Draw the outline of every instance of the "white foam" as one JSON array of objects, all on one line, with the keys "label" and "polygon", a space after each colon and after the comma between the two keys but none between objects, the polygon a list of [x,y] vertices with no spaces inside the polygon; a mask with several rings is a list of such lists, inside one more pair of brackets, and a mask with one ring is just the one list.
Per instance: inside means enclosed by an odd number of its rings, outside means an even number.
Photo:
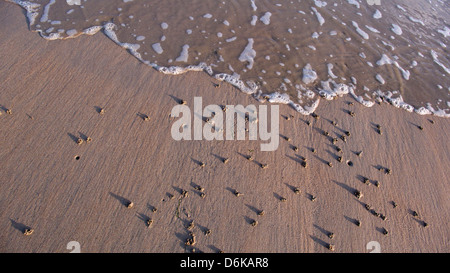
[{"label": "white foam", "polygon": [[357,33],[365,39],[367,40],[369,39],[369,35],[360,28],[359,28],[358,24],[354,21],[352,21],[353,26],[356,28]]},{"label": "white foam", "polygon": [[252,16],[251,25],[254,26],[255,26],[257,22],[258,18],[258,16],[254,15]]},{"label": "white foam", "polygon": [[188,60],[189,54],[188,49],[189,51],[189,45],[185,44],[187,45],[183,45],[182,50],[179,57],[177,57],[175,61],[180,62],[187,62]]},{"label": "white foam", "polygon": [[422,21],[411,16],[408,16],[409,20],[415,23],[419,23],[423,26],[425,26],[425,23]]},{"label": "white foam", "polygon": [[392,24],[392,28],[391,29],[394,33],[398,35],[402,35],[402,32],[403,34],[401,27],[396,24]]},{"label": "white foam", "polygon": [[321,27],[325,22],[325,20],[320,13],[319,13],[315,7],[311,7],[311,8],[315,14],[320,25]]},{"label": "white foam", "polygon": [[[336,83],[334,80],[330,79],[326,81],[322,81],[321,84],[322,88],[319,89],[319,95],[327,100],[332,100],[336,98],[336,97],[340,97],[350,92],[348,91],[354,87],[341,83]],[[330,86],[332,85],[333,87]]]},{"label": "white foam", "polygon": [[332,65],[334,64],[329,63],[328,65],[327,63],[328,74],[331,78],[335,79],[338,78],[336,75],[335,76],[332,70],[334,66]]},{"label": "white foam", "polygon": [[308,63],[303,69],[303,76],[302,80],[305,84],[309,84],[314,82],[317,78],[317,73],[313,70],[311,65]]},{"label": "white foam", "polygon": [[382,18],[382,13],[377,9],[373,15],[374,20],[375,19],[379,19]]},{"label": "white foam", "polygon": [[165,30],[170,26],[165,22],[162,22],[164,23],[161,23],[161,27],[164,31]]},{"label": "white foam", "polygon": [[69,29],[71,30],[67,30],[66,33],[69,37],[75,36],[78,32],[76,29]]},{"label": "white foam", "polygon": [[393,62],[386,54],[382,54],[382,55],[381,59],[376,62],[376,63],[378,66],[382,66],[388,64],[392,64]]},{"label": "white foam", "polygon": [[430,51],[430,52],[432,56],[434,62],[440,66],[447,74],[450,74],[450,69],[445,66],[444,64],[439,61],[437,53],[433,50]]},{"label": "white foam", "polygon": [[384,93],[380,90],[377,90],[376,93],[385,100],[389,103],[397,108],[400,108],[405,110],[409,112],[413,112],[414,111],[414,107],[404,102],[404,101],[401,95],[397,96],[399,97],[394,98],[394,93],[398,93],[398,91],[388,91]]},{"label": "white foam", "polygon": [[144,62],[140,53],[137,52],[141,45],[137,44],[123,43],[119,41],[116,34],[114,30],[116,27],[116,25],[112,23],[106,23],[103,27],[105,35],[116,43],[123,48],[127,50],[136,58]]},{"label": "white foam", "polygon": [[253,10],[253,11],[257,11],[257,7],[255,3],[255,0],[251,0],[251,6]]},{"label": "white foam", "polygon": [[444,29],[440,30],[439,28],[437,31],[438,32],[444,36],[445,37],[446,37],[450,36],[450,28],[449,28],[445,26]]},{"label": "white foam", "polygon": [[[69,5],[81,5],[81,0],[66,0],[66,3]],[[129,0],[124,0],[124,2],[131,1]]]},{"label": "white foam", "polygon": [[382,54],[382,56],[380,60],[378,60],[376,64],[379,66],[387,65],[388,64],[392,64],[396,66],[401,72],[403,77],[405,80],[409,80],[410,74],[410,72],[409,71],[404,69],[399,65],[397,61],[394,61],[389,58],[386,54]]},{"label": "white foam", "polygon": [[372,32],[375,33],[379,33],[381,32],[376,29],[370,26],[366,25],[364,26]]},{"label": "white foam", "polygon": [[377,81],[384,85],[386,83],[382,76],[379,74],[378,73],[375,77]]},{"label": "white foam", "polygon": [[29,22],[30,26],[34,25],[36,18],[39,14],[38,10],[41,5],[39,4],[26,1],[16,0],[7,0],[7,1],[15,3],[18,5],[19,5],[27,11],[27,18]]},{"label": "white foam", "polygon": [[255,84],[251,82],[247,82],[248,86],[241,80],[239,79],[239,75],[235,74],[236,75],[231,75],[224,73],[219,73],[214,76],[215,79],[222,81],[224,81],[236,87],[243,92],[248,94],[252,94],[256,93],[258,89],[256,85],[257,84]]},{"label": "white foam", "polygon": [[359,9],[360,7],[360,3],[358,1],[354,0],[348,0],[348,2],[349,4],[354,5]]},{"label": "white foam", "polygon": [[320,8],[323,7],[325,7],[327,4],[327,2],[318,0],[314,0],[316,6]]},{"label": "white foam", "polygon": [[82,31],[84,32],[81,33],[88,35],[93,35],[97,33],[104,28],[101,26],[93,26],[91,27],[90,27]]},{"label": "white foam", "polygon": [[48,19],[48,15],[50,7],[50,6],[54,4],[56,0],[50,0],[50,2],[46,5],[44,6],[44,10],[40,20],[40,22],[46,22],[50,19]]},{"label": "white foam", "polygon": [[153,46],[152,47],[154,51],[158,54],[162,54],[163,53],[163,49],[160,43],[155,43],[151,45]]},{"label": "white foam", "polygon": [[264,23],[265,25],[269,25],[270,23],[270,19],[272,15],[272,13],[270,12],[266,12],[260,19],[260,21]]},{"label": "white foam", "polygon": [[253,38],[249,38],[248,40],[248,44],[247,45],[241,54],[239,58],[239,61],[244,62],[248,62],[247,68],[250,69],[254,68],[253,67],[254,61],[255,56],[256,58],[256,52],[253,48],[254,41]]}]

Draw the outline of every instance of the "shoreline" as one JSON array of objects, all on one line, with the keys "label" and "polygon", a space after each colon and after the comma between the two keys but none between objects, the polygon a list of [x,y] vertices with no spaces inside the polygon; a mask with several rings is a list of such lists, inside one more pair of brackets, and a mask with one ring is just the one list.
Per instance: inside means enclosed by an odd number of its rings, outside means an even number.
[{"label": "shoreline", "polygon": [[[376,103],[386,102],[393,106],[418,115],[441,117],[449,118],[448,109],[434,108],[430,102],[422,102],[418,104],[403,101],[404,94],[403,88],[383,91],[380,88],[371,90],[367,89],[365,95],[361,95],[355,94],[356,89],[356,78],[351,77],[351,83],[337,83],[333,80],[337,78],[333,73],[331,68],[332,64],[328,64],[328,79],[325,81],[321,81],[321,88],[317,83],[313,91],[303,87],[305,86],[296,87],[296,93],[307,90],[305,94],[299,96],[297,99],[304,100],[306,96],[310,102],[309,105],[303,104],[295,101],[286,93],[281,94],[277,91],[269,91],[264,94],[261,87],[254,81],[241,80],[239,75],[230,74],[218,72],[214,72],[213,64],[209,65],[204,62],[183,66],[162,66],[144,59],[142,54],[138,52],[140,45],[120,41],[116,32],[117,25],[111,22],[100,25],[91,26],[74,35],[70,35],[66,37],[61,37],[58,32],[47,35],[40,29],[32,30],[43,38],[49,41],[60,40],[68,40],[82,36],[92,36],[100,32],[135,58],[144,64],[166,75],[179,75],[191,72],[204,72],[210,75],[212,81],[226,82],[244,93],[251,95],[260,102],[280,103],[288,105],[303,115],[308,115],[313,114],[321,100],[326,100],[331,101],[344,95],[350,94],[357,102],[367,107],[371,107]],[[386,54],[382,54],[381,59],[377,62],[382,65],[389,64],[395,65],[402,72],[404,80],[409,80],[410,72],[400,67],[397,62],[390,59]],[[37,16],[37,11],[26,3],[15,3],[23,8],[29,21],[34,20],[33,18]],[[430,51],[434,62],[439,64],[435,50]],[[307,70],[316,73],[309,64],[303,68],[303,72],[308,66]],[[376,77],[379,82],[385,83],[384,79],[380,79],[381,75],[377,73]],[[309,98],[308,92],[314,93],[318,93],[315,98]],[[368,91],[372,92],[372,98],[368,98]],[[366,89],[366,86],[359,87]]]},{"label": "shoreline", "polygon": [[[180,98],[192,106],[195,95],[202,97],[205,104],[259,105],[256,100],[225,83],[215,88],[212,80],[206,73],[191,73],[175,76],[167,76],[145,66],[103,35],[94,39],[87,36],[65,41],[47,41],[27,29],[21,7],[1,2],[2,24],[11,26],[0,31],[5,42],[0,46],[4,61],[0,66],[3,89],[0,95],[1,117],[0,169],[4,177],[0,198],[1,202],[0,225],[4,233],[0,239],[0,252],[70,252],[66,247],[70,241],[79,241],[82,252],[191,252],[193,247],[184,245],[193,231],[198,241],[194,247],[197,252],[247,253],[252,252],[330,252],[326,245],[333,244],[336,252],[367,252],[366,245],[371,241],[379,241],[382,252],[448,252],[449,225],[448,172],[446,166],[450,159],[448,143],[449,121],[444,118],[417,115],[383,104],[368,108],[359,104],[349,95],[332,102],[323,100],[316,111],[320,119],[304,116],[285,105],[280,105],[280,135],[289,137],[290,142],[281,136],[278,151],[266,153],[259,150],[259,141],[174,141],[169,133],[174,120],[168,116]],[[339,155],[323,131],[337,137],[346,130],[352,133],[346,142],[338,140],[344,162],[340,163],[335,159]],[[388,217],[385,221],[366,210],[365,203]],[[391,175],[378,171],[377,166],[391,168]],[[29,237],[22,234],[25,228],[35,229]],[[356,189],[365,195],[359,200],[353,195]],[[376,123],[383,127],[383,136],[376,132]],[[204,188],[205,199],[195,187],[199,185]],[[77,138],[93,140],[77,145]],[[307,159],[308,168],[301,167],[303,157]],[[147,115],[150,120],[144,121],[138,113]],[[352,167],[345,165],[346,159],[355,163]],[[192,230],[186,228],[192,220],[195,224]],[[369,185],[363,184],[363,177],[369,178]],[[242,192],[243,196],[234,196],[234,190]],[[126,206],[130,201],[135,204],[130,210]],[[207,164],[202,168],[198,166],[199,160]],[[247,155],[253,155],[254,161],[246,160]],[[296,186],[301,190],[300,194],[293,193]],[[147,227],[148,219],[153,220],[152,227]],[[268,169],[262,169],[259,164],[268,164]],[[6,114],[5,109],[12,109],[12,115]],[[419,217],[412,216],[412,211],[418,211]],[[383,234],[384,227],[390,232],[387,236]],[[336,234],[332,240],[328,236],[330,232]],[[182,190],[190,192],[183,198]],[[222,158],[230,158],[225,165]],[[332,169],[325,162],[333,162]],[[423,220],[430,226],[422,227]],[[392,200],[399,205],[394,209]],[[362,150],[361,158],[355,154]],[[358,228],[355,220],[362,222]],[[282,118],[292,115],[290,120]]]}]

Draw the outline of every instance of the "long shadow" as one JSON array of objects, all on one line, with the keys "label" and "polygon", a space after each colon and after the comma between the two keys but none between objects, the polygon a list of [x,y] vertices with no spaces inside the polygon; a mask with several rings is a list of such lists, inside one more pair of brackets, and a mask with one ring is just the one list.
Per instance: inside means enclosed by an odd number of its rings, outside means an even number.
[{"label": "long shadow", "polygon": [[427,225],[425,224],[426,222],[422,220],[414,218],[412,219],[417,222],[419,224],[424,227],[425,226]]},{"label": "long shadow", "polygon": [[156,209],[157,209],[157,208],[149,203],[147,203],[147,209],[148,209],[152,211]]},{"label": "long shadow", "polygon": [[312,125],[312,121],[300,118],[298,118],[306,124],[304,125]]},{"label": "long shadow", "polygon": [[222,251],[222,250],[213,245],[208,245],[207,247],[209,248],[216,253],[218,253]]},{"label": "long shadow", "polygon": [[414,214],[415,211],[411,209],[408,209],[408,213],[413,217],[420,217],[420,214],[419,216],[415,216],[415,212]]},{"label": "long shadow", "polygon": [[202,166],[203,162],[202,162],[191,157],[191,159],[196,165],[201,166]]},{"label": "long shadow", "polygon": [[357,225],[358,221],[357,219],[349,217],[344,215],[344,218],[351,223],[355,225]]},{"label": "long shadow", "polygon": [[332,182],[333,182],[347,191],[348,191],[353,197],[356,191],[357,191],[356,189],[345,184],[337,181],[336,180],[332,180]]},{"label": "long shadow", "polygon": [[316,151],[317,150],[313,147],[307,146],[302,146],[305,148],[309,151],[312,152]]},{"label": "long shadow", "polygon": [[326,118],[322,118],[325,120],[331,124],[331,125],[336,126],[338,126],[333,124],[333,120]]},{"label": "long shadow", "polygon": [[197,226],[204,235],[208,229],[209,230],[206,226],[201,225],[197,223],[196,222],[196,228]]},{"label": "long shadow", "polygon": [[89,140],[88,139],[88,136],[82,133],[83,132],[78,132],[79,136],[80,134],[80,138],[81,138],[85,141]]},{"label": "long shadow", "polygon": [[373,122],[370,122],[371,128],[376,132],[378,132],[378,128],[377,127],[381,125],[379,124],[377,124]]},{"label": "long shadow", "polygon": [[379,171],[382,171],[386,169],[387,168],[383,166],[378,164],[379,165],[373,165],[371,166]]},{"label": "long shadow", "polygon": [[384,234],[385,230],[385,228],[381,227],[376,227],[376,230],[381,233]]},{"label": "long shadow", "polygon": [[256,214],[257,214],[262,210],[260,210],[255,207],[248,204],[246,204],[247,207]]},{"label": "long shadow", "polygon": [[103,108],[99,106],[94,106],[95,111],[99,114],[102,113]]},{"label": "long shadow", "polygon": [[131,201],[130,200],[118,195],[111,192],[109,194],[120,202],[123,206],[127,206]]},{"label": "long shadow", "polygon": [[291,139],[290,138],[282,134],[279,134],[280,137],[287,141],[289,140],[287,139]]},{"label": "long shadow", "polygon": [[192,181],[191,180],[190,185],[193,189],[197,190],[198,187],[201,187],[199,184],[195,183]]},{"label": "long shadow", "polygon": [[345,113],[350,115],[352,111],[344,108],[341,108],[341,110]]},{"label": "long shadow", "polygon": [[237,190],[229,187],[226,187],[226,191],[227,190],[233,194],[234,196]]},{"label": "long shadow", "polygon": [[142,213],[137,213],[137,215],[138,219],[142,220],[147,227],[147,222],[151,219],[150,217]]},{"label": "long shadow", "polygon": [[143,120],[148,120],[149,118],[149,116],[145,114],[138,112],[139,113],[135,114]]},{"label": "long shadow", "polygon": [[77,143],[78,139],[79,138],[74,135],[70,133],[68,133],[68,135],[72,140],[73,141],[76,143]]},{"label": "long shadow", "polygon": [[408,121],[409,124],[414,126],[419,129],[421,129],[422,128],[423,130],[423,127],[419,125],[412,122]]},{"label": "long shadow", "polygon": [[305,193],[307,197],[310,201],[313,201],[315,197],[313,194],[309,193]]},{"label": "long shadow", "polygon": [[183,192],[183,189],[176,186],[173,186],[172,184],[172,188],[177,192],[180,194],[184,193]]},{"label": "long shadow", "polygon": [[26,229],[28,229],[32,228],[22,223],[17,222],[10,218],[11,224],[12,227],[18,230],[22,233],[24,233]]},{"label": "long shadow", "polygon": [[170,96],[176,103],[180,104],[182,101],[183,100],[179,98],[172,95],[167,95]]},{"label": "long shadow", "polygon": [[287,183],[283,183],[293,192],[295,192],[295,191],[297,187],[294,186]]},{"label": "long shadow", "polygon": [[262,163],[258,161],[255,160],[254,157],[251,161],[250,158],[253,157],[249,155],[245,155],[239,152],[237,152],[239,155],[252,162],[260,167],[262,166]]},{"label": "long shadow", "polygon": [[328,165],[328,161],[327,161],[316,155],[313,156],[324,164]]},{"label": "long shadow", "polygon": [[370,178],[360,175],[356,175],[356,178],[363,183],[366,184],[366,182],[372,185],[375,185],[376,187],[377,182],[376,180],[368,179]]},{"label": "long shadow", "polygon": [[218,159],[222,162],[224,162],[226,158],[213,153],[210,154],[212,155]]},{"label": "long shadow", "polygon": [[331,232],[315,224],[313,226],[321,232],[328,237]]},{"label": "long shadow", "polygon": [[250,225],[251,224],[256,220],[254,219],[253,219],[247,216],[244,216],[244,218],[246,222],[246,223]]},{"label": "long shadow", "polygon": [[287,157],[291,159],[300,164],[304,161],[302,160],[300,160],[300,159],[286,154],[286,158]]},{"label": "long shadow", "polygon": [[313,130],[316,131],[322,135],[324,135],[325,131],[325,130],[322,129],[317,127],[313,127]]},{"label": "long shadow", "polygon": [[186,253],[188,246],[186,244],[187,239],[189,238],[189,234],[186,233],[182,234],[184,233],[175,232],[175,236],[180,240],[180,246]]},{"label": "long shadow", "polygon": [[335,160],[338,160],[339,155],[336,154],[329,150],[326,150],[326,152],[332,156]]},{"label": "long shadow", "polygon": [[273,192],[273,196],[277,199],[277,201],[283,200],[281,199],[284,198],[275,192]]},{"label": "long shadow", "polygon": [[[338,126],[336,126],[334,127],[342,133],[342,134],[346,134],[348,131]],[[338,135],[338,133],[334,132],[335,133]]]},{"label": "long shadow", "polygon": [[289,148],[291,149],[295,152],[299,151],[298,150],[298,146],[291,144],[289,144]]},{"label": "long shadow", "polygon": [[306,158],[298,154],[295,154],[296,157],[303,161],[306,161]]},{"label": "long shadow", "polygon": [[[338,141],[339,143],[339,141],[345,143],[345,142],[342,138],[348,139],[347,138],[347,137],[343,132],[342,134],[338,132],[334,131],[332,132],[335,134]],[[332,141],[333,139],[334,138],[329,139]]]},{"label": "long shadow", "polygon": [[343,153],[341,152],[343,151],[341,147],[337,145],[330,145],[330,147],[332,147],[335,152],[339,153]]},{"label": "long shadow", "polygon": [[326,248],[328,247],[328,243],[327,243],[324,241],[314,236],[310,235],[310,238],[315,242]]}]

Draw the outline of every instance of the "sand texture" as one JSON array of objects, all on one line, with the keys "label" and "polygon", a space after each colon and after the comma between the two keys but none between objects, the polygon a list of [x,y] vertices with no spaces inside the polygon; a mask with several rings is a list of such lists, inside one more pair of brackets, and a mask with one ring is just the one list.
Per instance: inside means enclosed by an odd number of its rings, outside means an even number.
[{"label": "sand texture", "polygon": [[[191,252],[193,247],[198,252],[330,252],[327,245],[334,244],[334,252],[368,252],[366,245],[371,241],[379,242],[382,252],[449,252],[449,123],[447,119],[412,114],[383,103],[368,109],[347,96],[331,102],[322,101],[316,112],[320,119],[302,115],[285,105],[280,105],[280,146],[275,152],[260,152],[260,141],[174,141],[171,136],[171,127],[175,119],[168,116],[180,98],[192,105],[194,96],[202,96],[203,104],[258,105],[257,101],[226,84],[214,87],[213,80],[204,73],[190,73],[179,76],[167,76],[145,66],[102,34],[63,41],[48,41],[29,31],[21,7],[0,1],[0,25],[0,48],[0,177],[0,252],[70,252],[66,245],[71,241],[79,241],[82,252]],[[191,236],[195,234],[195,246],[186,246],[186,242]],[[336,137],[342,152],[337,151],[331,140]],[[35,230],[29,237],[22,234],[27,228]],[[346,131],[352,134],[344,141],[340,138]],[[364,194],[359,200],[355,195],[356,190]],[[203,199],[197,185],[205,189]],[[378,123],[382,129],[382,136],[377,131]],[[353,166],[347,166],[346,160],[352,160]],[[128,202],[133,202],[133,208],[127,208]],[[301,166],[306,158],[307,168]],[[243,195],[235,196],[236,189]],[[79,137],[84,143],[76,144]],[[254,161],[246,160],[251,154]]]}]

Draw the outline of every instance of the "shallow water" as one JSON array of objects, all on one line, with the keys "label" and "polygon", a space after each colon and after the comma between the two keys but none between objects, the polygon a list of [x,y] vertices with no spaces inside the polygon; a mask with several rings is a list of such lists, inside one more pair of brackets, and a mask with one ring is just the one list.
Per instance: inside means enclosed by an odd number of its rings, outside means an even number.
[{"label": "shallow water", "polygon": [[303,114],[312,114],[322,98],[330,100],[349,93],[358,101],[369,107],[377,101],[383,100],[411,112],[450,117],[450,59],[448,55],[450,2],[437,0],[380,0],[381,5],[370,5],[368,0],[340,0],[336,1],[294,0],[269,1],[263,0],[234,0],[230,1],[200,0],[183,1],[177,0],[154,1],[150,0],[43,0],[28,1],[7,0],[19,4],[27,10],[28,23],[32,31],[38,31],[45,39],[60,39],[75,38],[83,34],[98,35],[102,32],[141,61],[164,73],[177,74],[189,71],[204,71],[218,80],[223,80],[252,95],[257,99],[289,104]]}]

